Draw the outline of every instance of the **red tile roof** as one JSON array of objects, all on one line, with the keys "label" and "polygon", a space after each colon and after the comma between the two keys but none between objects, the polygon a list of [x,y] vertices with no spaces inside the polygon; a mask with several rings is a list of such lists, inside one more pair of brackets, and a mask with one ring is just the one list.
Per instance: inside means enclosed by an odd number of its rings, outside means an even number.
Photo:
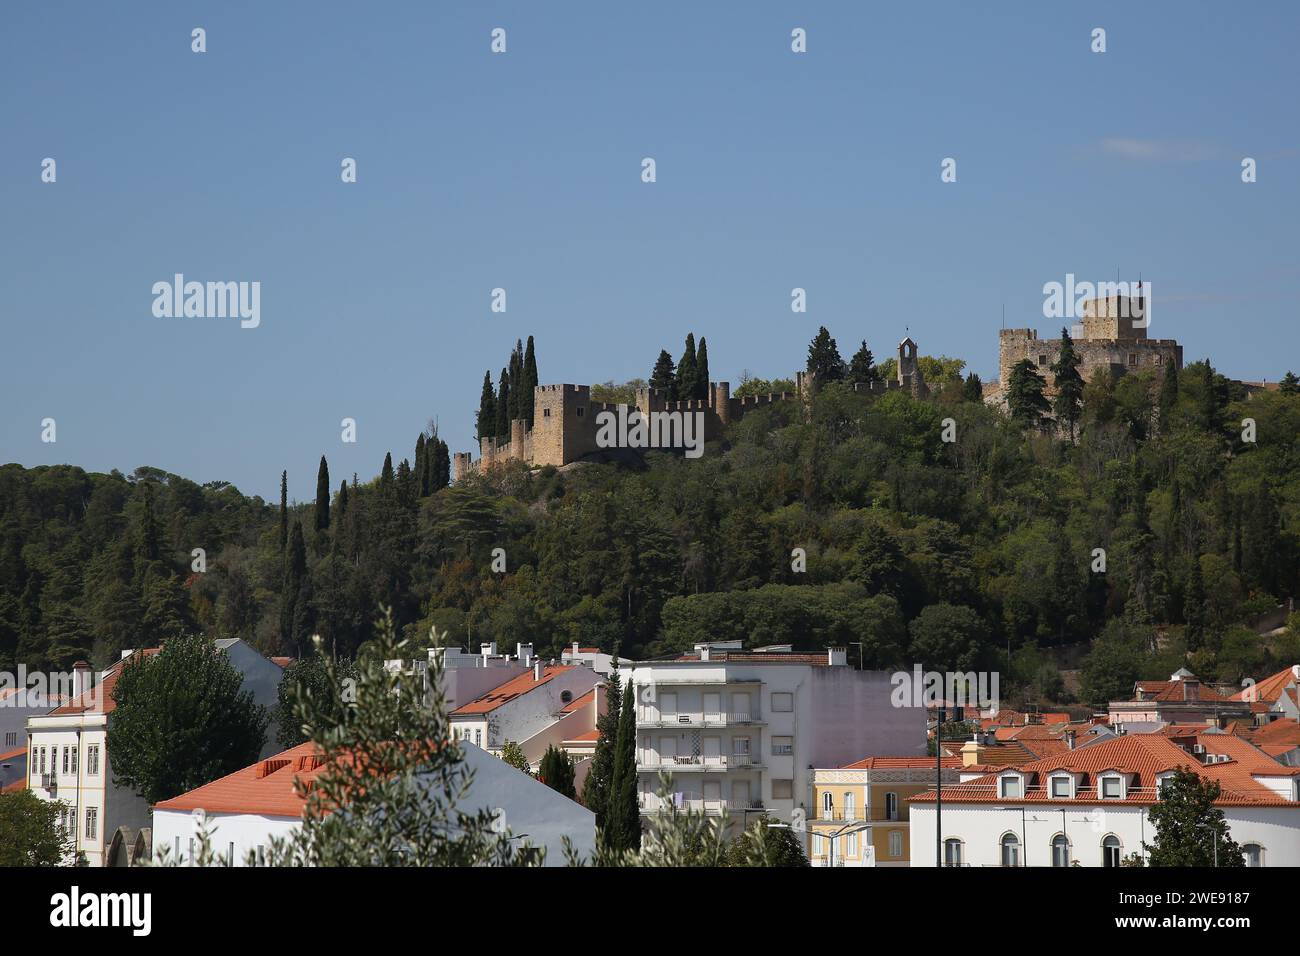
[{"label": "red tile roof", "polygon": [[1276,702],[1282,694],[1296,684],[1297,678],[1292,668],[1288,667],[1233,695],[1232,700],[1248,700],[1269,703]]},{"label": "red tile roof", "polygon": [[90,689],[66,704],[52,711],[49,716],[87,713],[96,714],[110,714],[115,708],[116,704],[112,696],[117,681],[126,665],[132,662],[137,662],[158,653],[159,648],[150,648],[136,651],[129,657],[119,661],[106,671],[100,683]]},{"label": "red tile roof", "polygon": [[[1219,782],[1222,790],[1216,804],[1232,806],[1266,805],[1300,807],[1295,801],[1287,800],[1252,778],[1254,774],[1294,775],[1300,768],[1289,768],[1277,763],[1255,748],[1234,753],[1227,763],[1202,764],[1163,735],[1147,734],[1123,736],[1033,762],[1017,769],[1026,776],[1025,796],[1015,801],[998,797],[998,772],[943,789],[944,802],[997,803],[1066,803],[1103,804],[1109,803],[1150,804],[1156,802],[1157,775],[1184,766],[1202,777]],[[1098,797],[1097,776],[1111,769],[1132,777],[1124,801]],[[1047,776],[1060,769],[1079,775],[1075,798],[1053,798],[1047,793]],[[931,802],[936,798],[933,790],[910,799],[919,802]],[[1227,735],[1207,735],[1230,741],[1238,740]]]},{"label": "red tile roof", "polygon": [[572,700],[561,709],[561,713],[572,713],[587,706],[594,701],[595,691],[594,689]]},{"label": "red tile roof", "polygon": [[4,753],[0,753],[0,761],[9,760],[25,755],[28,749],[24,746]]},{"label": "red tile roof", "polygon": [[451,712],[451,717],[480,715],[487,713],[520,696],[548,683],[561,673],[574,669],[575,665],[550,665],[544,667],[541,679],[535,679],[532,669],[500,685],[489,692]]},{"label": "red tile roof", "polygon": [[1245,735],[1250,741],[1258,746],[1268,745],[1283,745],[1300,746],[1300,722],[1289,718],[1281,718],[1252,731],[1247,731]]},{"label": "red tile roof", "polygon": [[579,744],[596,743],[600,737],[600,732],[596,728],[567,739],[562,742],[565,744]]},{"label": "red tile roof", "polygon": [[[935,758],[931,756],[872,756],[844,765],[837,769],[862,769],[866,770],[881,769],[933,769],[935,765]],[[945,757],[940,760],[944,768],[959,768],[963,765],[960,757]]]},{"label": "red tile roof", "polygon": [[305,784],[318,777],[323,765],[318,748],[309,741],[174,798],[157,803],[156,809],[190,811],[200,808],[210,813],[241,813],[285,817],[301,817],[306,800],[296,792],[294,780],[302,780]]}]

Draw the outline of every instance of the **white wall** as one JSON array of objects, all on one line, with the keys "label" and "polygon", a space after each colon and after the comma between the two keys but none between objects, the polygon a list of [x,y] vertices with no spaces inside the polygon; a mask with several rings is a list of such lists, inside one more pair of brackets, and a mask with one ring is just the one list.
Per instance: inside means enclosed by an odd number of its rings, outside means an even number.
[{"label": "white wall", "polygon": [[[972,866],[1001,866],[1001,837],[1008,831],[1020,836],[1027,851],[1024,860],[1028,866],[1050,866],[1052,838],[1063,831],[1061,805],[1043,804],[1027,809],[1023,836],[1020,810],[1000,810],[990,804],[943,804],[942,829],[944,838],[956,837],[964,841],[964,862]],[[1142,850],[1142,841],[1152,842],[1156,834],[1144,807],[1131,806],[1066,805],[1063,829],[1071,844],[1071,860],[1090,867],[1102,866],[1102,839],[1111,833],[1121,840],[1121,858]],[[1223,808],[1232,839],[1239,844],[1257,843],[1264,848],[1264,866],[1300,866],[1300,804],[1295,807]],[[935,805],[931,802],[910,804],[912,866],[935,866]]]}]

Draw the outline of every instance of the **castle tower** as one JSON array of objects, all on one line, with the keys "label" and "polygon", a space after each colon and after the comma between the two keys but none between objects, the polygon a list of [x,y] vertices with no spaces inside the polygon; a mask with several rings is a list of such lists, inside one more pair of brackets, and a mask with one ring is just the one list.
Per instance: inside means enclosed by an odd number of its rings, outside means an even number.
[{"label": "castle tower", "polygon": [[520,457],[523,453],[524,440],[527,426],[526,419],[513,419],[510,424],[511,434],[511,449],[513,457]]},{"label": "castle tower", "polygon": [[539,466],[568,464],[596,450],[596,426],[590,400],[590,387],[585,385],[538,385],[535,390],[535,410],[532,437],[533,463]]},{"label": "castle tower", "polygon": [[724,428],[731,423],[730,401],[730,389],[729,382],[710,383],[710,392],[713,409]]},{"label": "castle tower", "polygon": [[917,359],[917,343],[908,336],[898,345],[897,378],[899,386],[909,390],[914,397],[921,397],[928,393]]},{"label": "castle tower", "polygon": [[466,477],[470,472],[472,467],[471,462],[471,453],[467,452],[458,452],[453,454],[453,479],[458,481]]}]

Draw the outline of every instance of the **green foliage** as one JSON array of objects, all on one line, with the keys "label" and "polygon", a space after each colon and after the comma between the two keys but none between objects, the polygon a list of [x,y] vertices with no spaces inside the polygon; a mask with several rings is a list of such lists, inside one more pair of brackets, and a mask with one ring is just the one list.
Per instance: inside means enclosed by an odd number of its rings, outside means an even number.
[{"label": "green foliage", "polygon": [[[323,658],[310,654],[304,658],[289,663],[277,688],[277,703],[272,714],[272,724],[276,729],[277,743],[285,750],[307,741],[306,733],[294,716],[294,700],[303,696],[311,700],[318,709],[326,707],[333,701],[340,700],[347,702],[349,687],[355,693],[357,671],[355,662],[349,659],[335,661],[333,671],[344,683],[343,694],[336,694],[327,685],[328,669]],[[346,706],[331,715],[331,719],[340,724],[346,723],[352,713],[352,706]]]},{"label": "green foliage", "polygon": [[134,657],[125,664],[113,690],[114,711],[107,738],[115,783],[128,787],[150,804],[174,797],[255,762],[263,745],[269,718],[264,707],[254,703],[251,692],[241,691],[242,677],[210,639],[199,636],[185,636],[168,641],[155,655]]},{"label": "green foliage", "polygon": [[811,865],[804,851],[801,839],[790,826],[777,824],[765,814],[760,814],[739,837],[731,841],[727,848],[724,859],[724,865],[732,867],[807,867]]},{"label": "green foliage", "polygon": [[1231,837],[1222,812],[1213,802],[1221,794],[1218,782],[1204,779],[1188,768],[1179,768],[1162,786],[1158,803],[1148,812],[1148,819],[1155,828],[1155,842],[1143,845],[1148,855],[1148,865],[1155,867],[1244,867],[1245,863],[1241,848]]},{"label": "green foliage", "polygon": [[641,847],[642,837],[637,783],[635,709],[635,696],[630,679],[622,690],[619,717],[606,807],[599,832],[604,846],[614,853],[634,852]]},{"label": "green foliage", "polygon": [[0,867],[52,867],[66,865],[75,851],[75,840],[64,827],[61,818],[70,808],[63,802],[42,800],[27,789],[0,793]]},{"label": "green foliage", "polygon": [[552,745],[548,746],[539,764],[538,779],[552,789],[576,801],[575,773],[572,759],[566,751]]},{"label": "green foliage", "polygon": [[531,775],[531,768],[520,746],[517,742],[506,740],[501,749],[500,759],[507,764],[524,773]]},{"label": "green foliage", "polygon": [[1078,369],[1083,360],[1074,348],[1068,329],[1063,328],[1061,332],[1061,350],[1057,361],[1050,366],[1057,394],[1052,407],[1056,420],[1067,427],[1070,441],[1074,442],[1076,426],[1082,414],[1084,383]]},{"label": "green foliage", "polygon": [[671,400],[675,398],[676,374],[676,366],[668,350],[661,350],[650,375],[649,386],[662,392]]},{"label": "green foliage", "polygon": [[1014,365],[1010,374],[1007,395],[1008,406],[1012,419],[1023,428],[1042,428],[1042,421],[1050,406],[1045,394],[1046,383],[1029,359],[1024,359]]},{"label": "green foliage", "polygon": [[810,344],[808,352],[806,371],[812,374],[819,386],[830,382],[842,380],[845,373],[845,364],[832,337],[826,327],[822,326]]},{"label": "green foliage", "polygon": [[[605,685],[606,699],[606,711],[597,717],[598,738],[582,794],[582,803],[596,815],[597,832],[603,831],[609,807],[618,742],[618,728],[622,707],[622,687],[617,679],[612,679]],[[613,662],[613,673],[617,674],[617,655]]]}]

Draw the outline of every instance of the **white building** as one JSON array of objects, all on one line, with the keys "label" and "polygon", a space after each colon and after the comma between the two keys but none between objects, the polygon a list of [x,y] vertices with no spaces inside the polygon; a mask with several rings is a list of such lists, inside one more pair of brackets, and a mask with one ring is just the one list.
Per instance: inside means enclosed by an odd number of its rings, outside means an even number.
[{"label": "white building", "polygon": [[[943,788],[941,823],[944,866],[1117,866],[1132,853],[1147,857],[1142,844],[1154,842],[1155,830],[1147,815],[1158,799],[1159,787],[1181,766],[1220,784],[1222,792],[1215,805],[1223,811],[1232,839],[1244,849],[1249,866],[1300,866],[1300,769],[1281,765],[1241,738],[1206,732],[1180,739],[1157,734],[1125,735]],[[932,790],[911,799],[912,866],[935,866],[937,852],[935,794]]]},{"label": "white building", "polygon": [[889,673],[849,669],[844,649],[833,648],[821,654],[792,654],[787,646],[745,652],[736,641],[697,646],[694,653],[675,660],[631,663],[619,671],[624,682],[630,678],[636,695],[637,759],[642,810],[651,813],[663,808],[658,795],[660,772],[672,773],[671,802],[729,816],[743,825],[752,813],[761,812],[790,823],[798,811],[811,818],[813,767],[835,767],[874,753],[925,755],[928,726],[924,707],[894,707]]},{"label": "white building", "polygon": [[[127,662],[151,656],[159,651],[155,648],[128,652],[92,686],[90,666],[81,663],[74,666],[76,697],[45,715],[28,718],[28,787],[41,799],[65,803],[65,823],[90,866],[127,865],[132,854],[149,845],[150,809],[146,801],[127,788],[114,785],[106,735],[116,703],[111,695]],[[242,690],[251,692],[255,702],[269,708],[275,705],[282,669],[238,639],[226,639],[215,642],[244,677]],[[275,745],[270,742],[262,749],[265,756]]]},{"label": "white building", "polygon": [[[195,810],[205,810],[213,852],[220,858],[242,867],[251,853],[255,860],[264,860],[273,838],[286,838],[299,828],[305,800],[297,793],[294,780],[311,781],[322,771],[322,761],[313,743],[305,743],[209,784],[154,806],[154,848],[168,848],[173,859],[183,862],[192,859],[195,851]],[[567,836],[581,856],[590,858],[595,847],[595,818],[593,812],[478,748],[464,743],[461,748],[474,779],[458,809],[469,814],[488,808],[517,836],[533,847],[546,848],[545,866],[565,866],[563,839]]]}]

